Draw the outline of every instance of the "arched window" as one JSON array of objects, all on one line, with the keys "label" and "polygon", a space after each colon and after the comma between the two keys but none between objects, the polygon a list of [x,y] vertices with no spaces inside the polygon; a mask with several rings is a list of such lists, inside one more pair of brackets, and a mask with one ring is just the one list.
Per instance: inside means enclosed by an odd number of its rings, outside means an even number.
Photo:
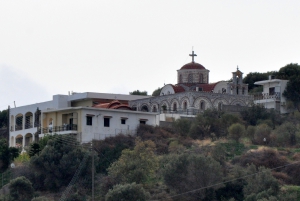
[{"label": "arched window", "polygon": [[200,103],[200,108],[201,110],[205,110],[205,103],[206,102],[202,101]]},{"label": "arched window", "polygon": [[143,107],[142,105],[141,111],[146,112],[148,112],[149,111],[147,106],[145,104]]},{"label": "arched window", "polygon": [[218,104],[218,111],[222,111],[222,108],[223,104],[224,103],[220,102]]},{"label": "arched window", "polygon": [[157,112],[157,110],[156,106],[153,106],[152,112]]},{"label": "arched window", "polygon": [[183,109],[186,110],[187,108],[187,102],[185,100],[183,104]]},{"label": "arched window", "polygon": [[199,75],[199,83],[203,83],[203,74],[201,72]]},{"label": "arched window", "polygon": [[189,74],[188,77],[188,83],[193,83],[193,74]]},{"label": "arched window", "polygon": [[179,78],[179,83],[182,83],[182,75],[180,73]]},{"label": "arched window", "polygon": [[173,106],[173,111],[177,111],[177,103],[174,103]]}]

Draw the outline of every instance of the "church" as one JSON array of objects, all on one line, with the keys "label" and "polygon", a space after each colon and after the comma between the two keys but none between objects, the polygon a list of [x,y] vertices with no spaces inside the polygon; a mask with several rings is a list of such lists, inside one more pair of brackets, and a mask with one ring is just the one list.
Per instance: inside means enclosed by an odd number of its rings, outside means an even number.
[{"label": "church", "polygon": [[130,101],[128,106],[138,111],[151,112],[172,113],[194,115],[210,108],[221,110],[233,111],[244,106],[250,106],[253,102],[252,96],[248,95],[248,85],[243,83],[243,74],[237,67],[236,71],[232,72],[232,81],[221,81],[213,83],[209,83],[209,73],[210,71],[200,64],[195,62],[196,55],[193,50],[191,55],[192,61],[182,66],[177,72],[177,84],[167,84],[161,88],[160,96]]}]

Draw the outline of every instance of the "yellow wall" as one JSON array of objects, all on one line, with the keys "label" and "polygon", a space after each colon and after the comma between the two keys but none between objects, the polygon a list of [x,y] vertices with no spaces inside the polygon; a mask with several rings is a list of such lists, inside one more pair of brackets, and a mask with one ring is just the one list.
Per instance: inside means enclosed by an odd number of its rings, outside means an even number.
[{"label": "yellow wall", "polygon": [[[78,132],[82,131],[81,130],[81,126],[82,120],[80,117],[81,117],[81,112],[83,112],[79,109],[77,110],[67,110],[55,112],[45,113],[44,116],[42,123],[42,127],[44,128],[49,126],[50,119],[52,118],[53,120],[53,126],[62,126],[63,124],[64,123],[69,124],[69,118],[71,118],[71,116],[69,114],[66,122],[63,122],[63,115],[65,114],[76,113],[77,113],[77,117],[76,116],[76,114],[73,114],[73,123],[78,125]],[[77,120],[77,122],[76,123],[76,118]]]}]

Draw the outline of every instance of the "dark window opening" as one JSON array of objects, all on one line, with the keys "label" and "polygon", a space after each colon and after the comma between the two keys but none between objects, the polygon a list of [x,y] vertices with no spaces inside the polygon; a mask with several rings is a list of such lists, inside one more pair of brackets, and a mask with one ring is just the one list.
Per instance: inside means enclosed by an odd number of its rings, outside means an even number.
[{"label": "dark window opening", "polygon": [[110,127],[110,118],[104,118],[104,127]]},{"label": "dark window opening", "polygon": [[269,88],[269,95],[274,95],[275,93],[275,87],[271,87],[273,88]]},{"label": "dark window opening", "polygon": [[144,120],[140,120],[140,124],[146,124],[146,121]]},{"label": "dark window opening", "polygon": [[121,124],[126,124],[126,119],[121,119]]},{"label": "dark window opening", "polygon": [[86,125],[92,125],[92,116],[87,116],[86,119]]}]

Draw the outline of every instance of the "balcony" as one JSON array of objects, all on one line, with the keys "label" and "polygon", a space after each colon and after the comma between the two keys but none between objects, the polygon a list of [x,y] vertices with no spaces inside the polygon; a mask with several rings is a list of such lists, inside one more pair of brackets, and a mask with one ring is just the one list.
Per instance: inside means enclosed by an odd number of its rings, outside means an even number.
[{"label": "balcony", "polygon": [[42,128],[43,133],[54,133],[66,131],[77,131],[77,129],[78,129],[76,124],[68,125],[67,124],[65,125],[58,126],[48,127]]},{"label": "balcony", "polygon": [[280,101],[280,94],[279,92],[275,92],[270,94],[268,93],[263,93],[254,95],[254,100],[266,100],[270,99],[276,101]]}]

